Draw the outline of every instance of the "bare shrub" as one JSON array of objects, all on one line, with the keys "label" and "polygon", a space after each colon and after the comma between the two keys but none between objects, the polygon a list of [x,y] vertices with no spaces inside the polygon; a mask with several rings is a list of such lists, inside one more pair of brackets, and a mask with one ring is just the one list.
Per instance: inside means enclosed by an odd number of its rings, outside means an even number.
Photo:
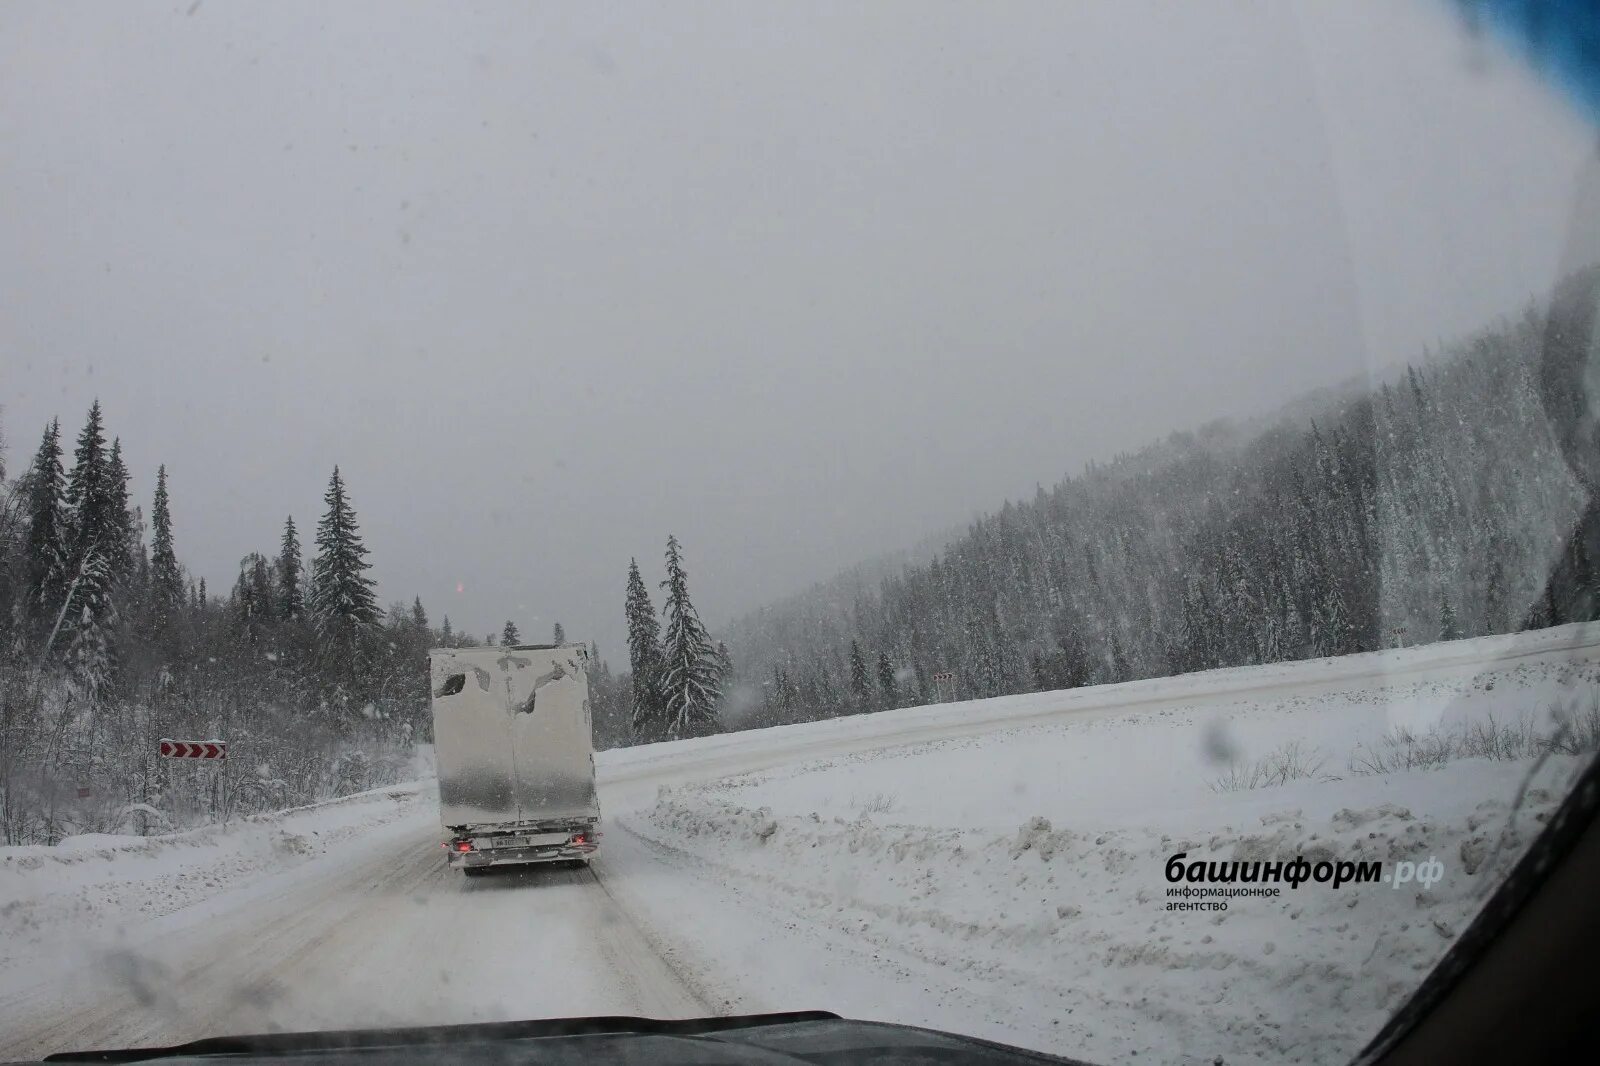
[{"label": "bare shrub", "polygon": [[1461,732],[1460,756],[1504,760],[1515,760],[1539,754],[1540,740],[1530,720],[1525,716],[1516,723],[1503,726],[1496,722],[1491,714],[1481,720],[1468,723]]},{"label": "bare shrub", "polygon": [[1383,774],[1418,769],[1433,769],[1459,759],[1478,758],[1500,761],[1531,759],[1548,754],[1576,755],[1600,750],[1600,701],[1584,712],[1555,708],[1551,715],[1556,728],[1543,733],[1527,714],[1510,723],[1500,723],[1491,715],[1446,729],[1435,727],[1422,734],[1399,726],[1371,745],[1359,744],[1349,759],[1349,770],[1357,774]]},{"label": "bare shrub", "polygon": [[1289,741],[1262,758],[1251,762],[1235,762],[1226,773],[1211,783],[1211,789],[1216,792],[1240,791],[1279,786],[1292,780],[1312,778],[1318,775],[1326,761],[1319,748],[1303,746],[1299,741]]},{"label": "bare shrub", "polygon": [[895,796],[884,793],[877,793],[863,800],[859,800],[852,795],[851,805],[859,808],[859,817],[865,818],[875,814],[882,814],[891,812],[897,807]]},{"label": "bare shrub", "polygon": [[1600,696],[1596,698],[1586,711],[1580,712],[1574,707],[1570,713],[1557,712],[1556,717],[1559,724],[1555,732],[1547,741],[1547,748],[1555,754],[1577,755],[1600,750]]}]

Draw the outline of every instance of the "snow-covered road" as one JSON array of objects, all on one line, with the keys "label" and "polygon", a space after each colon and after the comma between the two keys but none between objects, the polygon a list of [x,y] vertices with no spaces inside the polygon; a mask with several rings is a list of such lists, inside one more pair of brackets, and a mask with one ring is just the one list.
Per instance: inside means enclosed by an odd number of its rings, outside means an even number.
[{"label": "snow-covered road", "polygon": [[[593,870],[539,869],[468,880],[444,867],[431,783],[412,784],[168,839],[77,838],[57,847],[0,848],[0,1060],[76,1048],[159,1044],[235,1032],[607,1014],[678,1016],[820,1008],[865,1018],[934,1026],[1095,1060],[1333,1061],[1349,1057],[1451,941],[1500,863],[1497,842],[1525,843],[1581,760],[1565,755],[1534,768],[1529,757],[1461,753],[1432,765],[1375,774],[1356,767],[1395,728],[1446,732],[1489,720],[1549,732],[1552,714],[1600,714],[1600,624],[1369,655],[922,708],[612,752],[598,757],[606,832]],[[1164,859],[1182,849],[1206,858],[1442,859],[1448,874],[1428,891],[1310,885],[1209,916],[1166,912]],[[1248,763],[1295,741],[1321,768],[1277,787],[1217,789],[1223,761]]]},{"label": "snow-covered road", "polygon": [[660,959],[659,952],[596,882],[603,869],[541,868],[469,881],[444,866],[429,802],[419,802],[406,815],[357,843],[345,844],[283,874],[252,880],[192,907],[120,929],[96,944],[68,935],[56,941],[61,957],[20,961],[0,998],[0,1056],[15,1058],[71,1048],[160,1044],[212,1035],[273,1030],[446,1023],[581,1014],[703,1015],[714,1011]]}]

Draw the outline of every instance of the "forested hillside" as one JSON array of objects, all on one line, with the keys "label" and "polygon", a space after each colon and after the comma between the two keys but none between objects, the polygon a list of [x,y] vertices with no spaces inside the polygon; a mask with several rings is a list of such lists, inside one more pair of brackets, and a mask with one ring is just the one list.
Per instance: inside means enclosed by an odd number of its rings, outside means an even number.
[{"label": "forested hillside", "polygon": [[1592,589],[1596,573],[1580,539],[1569,536],[1589,496],[1574,476],[1546,412],[1582,410],[1581,353],[1561,346],[1591,333],[1600,272],[1593,268],[1569,278],[1552,306],[1491,327],[1375,389],[1332,402],[1319,417],[1288,417],[1251,436],[1221,424],[1182,434],[1084,472],[975,522],[933,559],[870,585],[849,574],[727,625],[733,657],[758,705],[740,724],[763,725],[901,705],[1119,681],[1217,667],[1340,654],[1553,624],[1592,614],[1592,596],[1573,603],[1546,594],[1546,578],[1559,563],[1572,580]]}]

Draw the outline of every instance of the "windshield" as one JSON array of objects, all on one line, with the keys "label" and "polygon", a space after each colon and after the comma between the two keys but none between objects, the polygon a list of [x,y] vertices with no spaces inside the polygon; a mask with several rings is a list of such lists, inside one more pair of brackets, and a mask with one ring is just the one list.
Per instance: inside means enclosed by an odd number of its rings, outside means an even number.
[{"label": "windshield", "polygon": [[1348,1062],[1394,1015],[1504,880],[1600,746],[1599,178],[1593,93],[1555,27],[1529,45],[1501,4],[757,4],[15,3],[0,6],[0,1044],[0,1060],[245,1033],[604,1015],[682,1018],[799,1010],[918,1025],[1095,1062]]}]

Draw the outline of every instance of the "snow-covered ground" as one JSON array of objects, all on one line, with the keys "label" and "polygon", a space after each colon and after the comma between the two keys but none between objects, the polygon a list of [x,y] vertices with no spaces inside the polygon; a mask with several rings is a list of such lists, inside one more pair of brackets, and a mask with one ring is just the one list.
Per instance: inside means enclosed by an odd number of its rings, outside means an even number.
[{"label": "snow-covered ground", "polygon": [[[1393,729],[1459,737],[1490,720],[1549,734],[1552,713],[1587,715],[1600,699],[1600,625],[1401,651],[907,710],[605,753],[598,756],[607,826],[594,872],[545,870],[468,882],[443,868],[430,786],[412,785],[161,841],[82,837],[57,848],[0,849],[0,1058],[75,1047],[162,1042],[227,1031],[607,1013],[674,1015],[813,1008],[950,1029],[1098,1061],[1342,1061],[1357,1049],[1440,955],[1576,773],[1580,758],[1453,758],[1434,768],[1360,774]],[[1278,898],[1230,898],[1226,912],[1168,910],[1166,860],[1177,851],[1195,859],[1382,861],[1390,877],[1397,863],[1440,862],[1436,884],[1283,884]],[[1258,789],[1221,788],[1292,744],[1309,776]]]},{"label": "snow-covered ground", "polygon": [[[704,973],[730,978],[738,1010],[763,1010],[803,1002],[851,1014],[951,1028],[1098,1061],[1345,1061],[1370,1037],[1460,931],[1578,770],[1581,760],[1459,758],[1436,768],[1377,774],[1352,772],[1385,748],[1383,736],[1403,727],[1425,742],[1491,723],[1551,733],[1551,712],[1586,717],[1600,701],[1599,627],[1573,627],[1530,636],[1459,642],[1420,649],[921,709],[911,732],[888,714],[680,745],[683,768],[698,759],[710,772],[681,784],[660,783],[653,804],[636,792],[615,819],[630,849],[683,875],[652,880],[636,905],[661,923],[677,913],[699,931]],[[1436,885],[1284,885],[1277,899],[1233,898],[1226,912],[1169,911],[1165,862],[1180,851],[1190,860],[1318,859],[1420,863],[1437,857],[1444,876]],[[1293,742],[1314,774],[1272,788],[1221,790],[1218,782]],[[617,789],[628,771],[668,765],[660,748],[620,752],[607,762]],[[725,774],[743,745],[758,771]],[[1524,802],[1513,820],[1511,803],[1526,783]],[[755,913],[762,919],[734,924],[728,916]]]},{"label": "snow-covered ground", "polygon": [[194,909],[216,896],[228,895],[234,900],[270,881],[275,888],[300,877],[315,880],[327,872],[317,858],[390,846],[393,826],[432,812],[431,790],[413,782],[273,815],[256,816],[226,828],[216,826],[163,837],[88,835],[69,838],[59,845],[0,848],[0,914],[6,934],[0,941],[0,970],[48,968],[53,959],[74,956],[70,943],[76,940],[89,949],[112,946],[173,913],[192,920]]}]

